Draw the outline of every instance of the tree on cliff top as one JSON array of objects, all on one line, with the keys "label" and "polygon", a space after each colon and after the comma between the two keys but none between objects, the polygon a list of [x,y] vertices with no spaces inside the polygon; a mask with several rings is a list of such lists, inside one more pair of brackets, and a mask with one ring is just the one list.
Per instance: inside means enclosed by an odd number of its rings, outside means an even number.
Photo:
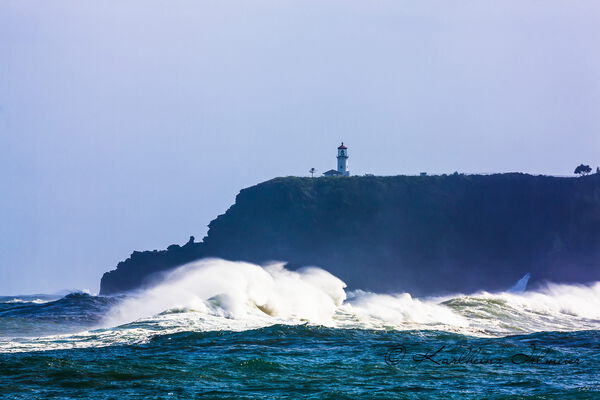
[{"label": "tree on cliff top", "polygon": [[580,176],[589,174],[592,170],[590,166],[588,165],[580,164],[575,170],[574,172],[575,174],[579,174]]}]

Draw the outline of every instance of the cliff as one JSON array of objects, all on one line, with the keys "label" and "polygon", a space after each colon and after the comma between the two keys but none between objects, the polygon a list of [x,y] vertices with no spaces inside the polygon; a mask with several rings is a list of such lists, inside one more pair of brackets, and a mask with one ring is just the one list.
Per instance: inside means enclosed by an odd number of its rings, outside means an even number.
[{"label": "cliff", "polygon": [[535,281],[582,282],[600,280],[600,174],[579,178],[563,178],[517,174],[500,174],[487,176],[454,174],[446,176],[341,177],[321,178],[277,178],[243,190],[239,193],[233,206],[210,223],[208,233],[201,243],[188,242],[185,246],[172,245],[165,251],[137,252],[102,277],[100,294],[114,294],[150,285],[155,274],[203,257],[217,257],[261,263],[272,260],[287,261],[291,268],[308,265],[319,265],[344,280],[352,288],[391,292],[407,291],[417,295],[504,289],[529,272]]}]

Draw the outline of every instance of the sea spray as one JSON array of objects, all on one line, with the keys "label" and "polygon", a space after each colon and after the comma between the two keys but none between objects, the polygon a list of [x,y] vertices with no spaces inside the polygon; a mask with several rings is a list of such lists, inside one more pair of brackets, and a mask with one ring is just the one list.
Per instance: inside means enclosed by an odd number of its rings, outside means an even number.
[{"label": "sea spray", "polygon": [[[293,325],[324,326],[334,329],[413,331],[440,331],[480,337],[497,337],[546,331],[565,331],[594,330],[600,328],[600,282],[587,285],[550,284],[534,291],[460,294],[441,297],[415,298],[408,293],[383,294],[357,290],[346,293],[344,282],[322,268],[310,267],[289,271],[280,263],[263,266],[219,259],[206,259],[180,267],[173,271],[154,287],[120,298],[90,296],[77,294],[43,304],[15,304],[12,297],[5,299],[0,308],[0,330],[11,334],[0,334],[0,352],[11,352],[108,346],[118,344],[144,344],[158,336],[171,335],[183,332],[245,331],[277,325]],[[62,329],[43,330],[59,323]],[[50,336],[59,331],[67,334]],[[29,337],[33,331],[37,337]]]},{"label": "sea spray", "polygon": [[[581,285],[550,284],[536,291],[511,291],[495,293],[481,292],[468,295],[458,294],[444,297],[414,298],[408,293],[381,294],[358,290],[345,293],[345,283],[325,270],[317,267],[308,267],[293,271],[287,270],[281,262],[265,266],[219,259],[206,259],[180,267],[168,275],[161,284],[130,297],[112,309],[103,321],[106,327],[127,323],[161,314],[163,318],[170,313],[193,313],[187,317],[186,329],[240,329],[272,325],[278,323],[288,324],[307,323],[341,328],[388,329],[406,330],[421,329],[435,329],[482,336],[500,336],[514,333],[559,330],[592,329],[600,325],[600,283]],[[181,321],[183,315],[170,317]],[[193,323],[195,317],[200,322]]]},{"label": "sea spray", "polygon": [[346,305],[349,311],[357,315],[363,323],[376,327],[378,322],[395,327],[413,327],[417,325],[432,325],[440,327],[444,326],[465,327],[469,326],[468,320],[448,307],[435,301],[415,299],[409,293],[395,294],[378,294],[360,291],[353,292]]},{"label": "sea spray", "polygon": [[232,319],[240,319],[273,317],[279,320],[306,321],[321,324],[332,324],[332,318],[337,308],[345,300],[344,283],[323,269],[310,267],[295,271],[286,270],[282,264],[272,264],[264,267],[243,262],[234,262],[217,259],[205,259],[179,268],[169,274],[161,284],[129,298],[109,312],[105,320],[105,326],[112,326],[151,316],[167,310],[187,310]]},{"label": "sea spray", "polygon": [[508,292],[495,293],[481,292],[466,296],[452,296],[445,299],[444,303],[469,318],[472,326],[478,326],[488,334],[496,336],[522,332],[557,331],[566,331],[588,329],[597,329],[600,325],[600,281],[589,285],[555,284],[551,283],[535,291],[527,291],[519,294]]}]

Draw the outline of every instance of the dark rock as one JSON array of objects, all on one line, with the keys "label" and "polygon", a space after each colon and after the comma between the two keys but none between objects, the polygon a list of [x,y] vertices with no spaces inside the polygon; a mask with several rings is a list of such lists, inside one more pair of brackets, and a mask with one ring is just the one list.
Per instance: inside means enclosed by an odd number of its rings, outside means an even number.
[{"label": "dark rock", "polygon": [[600,175],[577,178],[562,178],[521,174],[473,175],[452,174],[445,176],[426,176],[299,178],[277,178],[243,190],[239,193],[233,206],[210,223],[208,234],[201,243],[194,243],[193,236],[185,246],[170,246],[166,251],[134,252],[130,258],[118,264],[116,269],[103,275],[100,294],[114,294],[150,285],[158,273],[203,257],[217,257],[261,263],[273,260],[287,261],[291,268],[308,265],[323,267],[345,281],[352,288],[391,292],[407,291],[418,295],[508,288],[526,273],[531,273],[533,285],[546,280],[557,282],[584,282],[600,280]]}]

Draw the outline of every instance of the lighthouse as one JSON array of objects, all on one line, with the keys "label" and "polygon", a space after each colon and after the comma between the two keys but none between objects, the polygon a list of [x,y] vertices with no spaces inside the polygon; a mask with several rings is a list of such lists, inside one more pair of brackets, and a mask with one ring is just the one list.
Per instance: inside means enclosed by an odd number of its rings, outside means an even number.
[{"label": "lighthouse", "polygon": [[345,176],[349,176],[348,163],[348,148],[344,145],[343,141],[339,147],[338,146],[337,163],[337,170],[339,174],[340,175]]},{"label": "lighthouse", "polygon": [[348,148],[343,143],[338,147],[337,158],[337,169],[332,169],[323,173],[323,175],[328,177],[337,176],[349,176],[348,163]]}]

